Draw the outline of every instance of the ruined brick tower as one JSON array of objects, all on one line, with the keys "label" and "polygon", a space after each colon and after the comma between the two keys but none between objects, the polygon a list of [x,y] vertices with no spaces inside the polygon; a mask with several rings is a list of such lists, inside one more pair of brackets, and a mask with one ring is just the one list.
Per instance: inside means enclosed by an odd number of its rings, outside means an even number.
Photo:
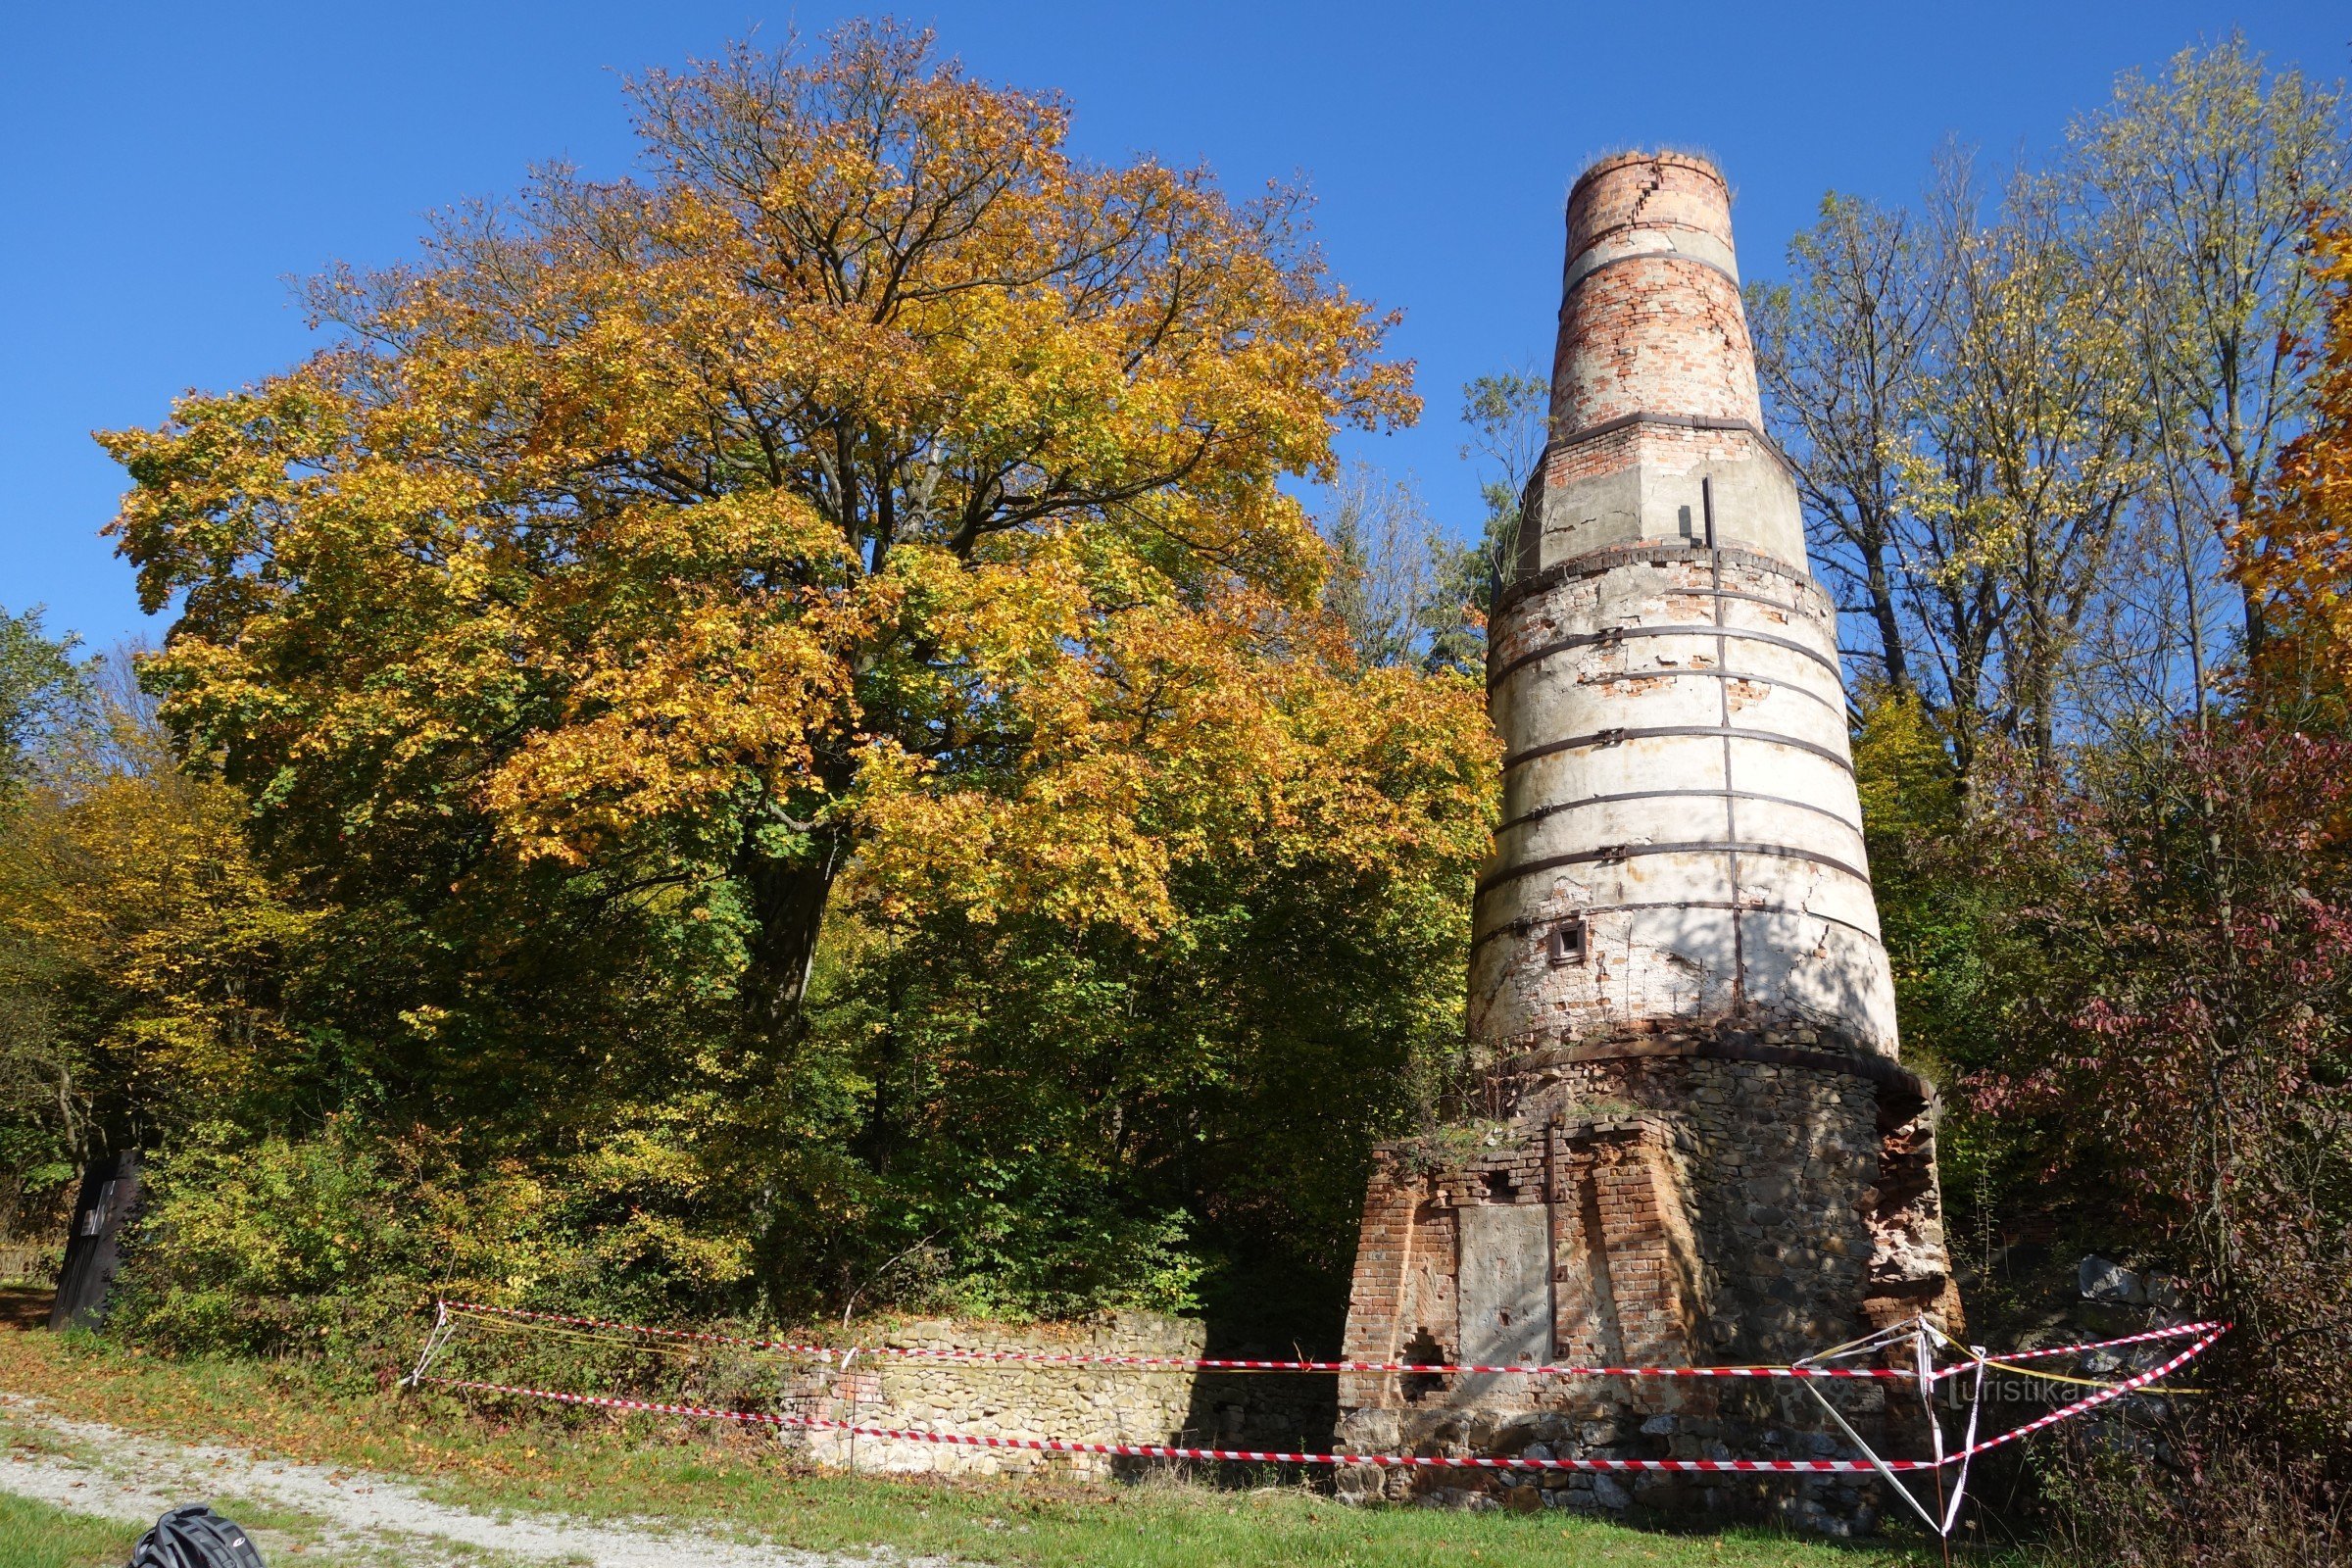
[{"label": "ruined brick tower", "polygon": [[[1345,1354],[1358,1360],[1623,1363],[1784,1362],[1919,1311],[1955,1315],[1943,1246],[1927,1086],[1897,1063],[1891,983],[1868,874],[1839,677],[1834,602],[1809,574],[1797,490],[1762,423],[1722,175],[1702,159],[1636,153],[1595,164],[1573,186],[1547,446],[1524,499],[1516,564],[1494,605],[1488,673],[1491,713],[1504,743],[1501,818],[1477,897],[1467,1010],[1479,1100],[1450,1136],[1384,1149],[1366,1201]],[[1789,1457],[1828,1451],[1828,1424],[1801,1390],[1410,1374],[1345,1379],[1341,1437],[1358,1451],[1406,1446],[1623,1457]],[[1645,1500],[1746,1511],[1768,1504],[1821,1523],[1867,1512],[1866,1489],[1816,1482],[1770,1495],[1735,1479],[1658,1476]],[[1627,1485],[1555,1476],[1548,1502],[1623,1507]],[[1356,1474],[1357,1492],[1454,1482]]]}]

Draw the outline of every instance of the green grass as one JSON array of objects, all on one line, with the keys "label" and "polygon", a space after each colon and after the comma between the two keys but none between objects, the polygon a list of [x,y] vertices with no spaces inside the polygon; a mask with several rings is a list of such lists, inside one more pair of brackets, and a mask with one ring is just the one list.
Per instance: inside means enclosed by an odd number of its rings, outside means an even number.
[{"label": "green grass", "polygon": [[270,1453],[406,1476],[440,1499],[485,1511],[553,1511],[588,1518],[632,1517],[757,1537],[813,1550],[889,1544],[904,1551],[1036,1568],[1204,1568],[1249,1564],[1324,1568],[1882,1568],[1935,1560],[1899,1544],[1841,1546],[1748,1530],[1676,1536],[1560,1514],[1458,1513],[1406,1508],[1351,1509],[1297,1485],[1226,1491],[1166,1476],[1137,1484],[876,1477],[818,1471],[787,1462],[771,1442],[680,1422],[547,1419],[539,1411],[338,1387],[304,1367],[224,1361],[169,1362],[75,1338],[0,1333],[0,1390],[33,1395],[74,1415],[189,1440],[228,1440]]},{"label": "green grass", "polygon": [[76,1515],[42,1503],[0,1494],[0,1568],[118,1568],[126,1559],[140,1532],[137,1527]]}]

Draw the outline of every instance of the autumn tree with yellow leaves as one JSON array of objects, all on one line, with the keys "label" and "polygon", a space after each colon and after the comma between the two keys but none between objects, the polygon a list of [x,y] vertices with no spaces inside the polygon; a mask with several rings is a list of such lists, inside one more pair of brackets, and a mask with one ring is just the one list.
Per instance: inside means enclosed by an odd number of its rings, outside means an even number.
[{"label": "autumn tree with yellow leaves", "polygon": [[1036,902],[1147,929],[1163,918],[1167,862],[1212,829],[1184,803],[1251,781],[1303,784],[1286,728],[1296,678],[1332,658],[1308,620],[1324,557],[1282,478],[1329,473],[1336,426],[1388,424],[1414,413],[1407,368],[1378,358],[1385,320],[1332,282],[1302,237],[1294,194],[1238,205],[1198,171],[1087,165],[1068,153],[1062,103],[971,81],[915,33],[858,24],[807,64],[738,48],[717,64],[634,84],[647,174],[608,184],[550,170],[515,202],[449,215],[414,268],[322,279],[309,299],[342,338],[304,366],[244,392],[184,399],[164,427],[106,438],[136,482],[115,526],[150,608],[185,606],[156,671],[172,722],[257,794],[270,839],[331,880],[437,846],[436,884],[511,862],[596,871],[640,898],[717,895],[746,932],[745,1027],[773,1040],[794,1026],[829,891],[850,862],[907,895]]},{"label": "autumn tree with yellow leaves", "polygon": [[[349,1105],[542,1152],[610,1265],[730,1290],[784,1257],[838,1298],[863,1295],[884,1235],[912,1226],[906,1146],[984,1139],[1018,1214],[1135,1209],[1056,1254],[1100,1260],[1214,1206],[1207,1085],[1254,1126],[1278,1053],[1238,1047],[1284,999],[1252,969],[1328,999],[1284,1090],[1350,1109],[1313,1144],[1334,1191],[1359,1183],[1366,1146],[1403,1112],[1413,1054],[1451,1035],[1467,882],[1484,848],[1494,752],[1476,686],[1462,675],[1367,666],[1321,604],[1331,556],[1285,484],[1333,478],[1335,433],[1413,418],[1409,367],[1383,356],[1388,318],[1327,274],[1295,191],[1237,202],[1202,172],[1075,158],[1062,101],[977,82],[907,29],[853,24],[808,55],[752,50],[633,83],[643,172],[614,182],[548,169],[515,199],[445,215],[411,267],[320,278],[307,297],[330,343],[306,363],[242,391],[184,397],[162,426],[102,437],[134,482],[112,528],[151,609],[180,612],[146,675],[186,754],[246,795],[261,859],[322,922],[291,1027],[340,1063]],[[1353,999],[1342,966],[1378,944],[1413,962]],[[1351,1097],[1327,1092],[1351,1054],[1397,1069]],[[1053,1088],[1052,1102],[975,1110],[1007,1078]],[[976,1233],[953,1215],[908,1237],[951,1252]],[[1154,988],[1224,1002],[1129,1015]],[[923,987],[952,1005],[911,1025],[904,997]],[[959,1198],[977,1180],[935,1158],[934,1188]]]},{"label": "autumn tree with yellow leaves", "polygon": [[[4,740],[13,789],[0,802],[0,1239],[10,1236],[22,1208],[52,1208],[80,1161],[101,1152],[140,1144],[230,1102],[285,1115],[314,1084],[305,1043],[289,1029],[279,994],[310,919],[281,899],[244,842],[244,803],[223,783],[180,767],[123,651],[80,664],[52,643],[47,661],[8,660],[18,672],[32,664],[42,683],[32,704],[0,693],[0,704],[34,719]],[[43,641],[18,622],[20,648]]]}]

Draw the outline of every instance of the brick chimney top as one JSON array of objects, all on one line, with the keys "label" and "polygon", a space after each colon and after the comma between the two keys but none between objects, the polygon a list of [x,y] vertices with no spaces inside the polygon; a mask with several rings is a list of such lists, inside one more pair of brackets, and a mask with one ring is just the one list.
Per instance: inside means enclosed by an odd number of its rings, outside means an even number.
[{"label": "brick chimney top", "polygon": [[1598,244],[1625,241],[1637,233],[1653,232],[1653,245],[1678,234],[1692,237],[1709,260],[1734,269],[1729,187],[1713,164],[1690,155],[1674,153],[1632,153],[1605,159],[1586,171],[1572,187],[1567,206],[1569,265]]},{"label": "brick chimney top", "polygon": [[1569,194],[1561,327],[1553,380],[1553,434],[1562,437],[1638,412],[1760,423],[1753,361],[1740,303],[1727,182],[1712,163],[1690,154],[1658,152],[1621,154],[1595,163],[1579,177]]}]

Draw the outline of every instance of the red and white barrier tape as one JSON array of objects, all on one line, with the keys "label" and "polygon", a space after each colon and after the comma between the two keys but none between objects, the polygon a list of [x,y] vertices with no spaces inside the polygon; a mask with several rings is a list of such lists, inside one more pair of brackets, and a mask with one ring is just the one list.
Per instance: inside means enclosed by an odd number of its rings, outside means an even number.
[{"label": "red and white barrier tape", "polygon": [[2187,1348],[2162,1364],[1976,1445],[1966,1451],[1976,1454],[2019,1440],[2095,1406],[2142,1389],[2182,1366],[2220,1339],[2227,1330],[2227,1325],[2207,1324],[2199,1326],[2210,1330]]},{"label": "red and white barrier tape", "polygon": [[[2023,1374],[2033,1374],[2033,1369],[2016,1365],[2022,1361],[2086,1353],[2116,1347],[2195,1336],[2225,1329],[2226,1325],[2211,1321],[2199,1321],[2100,1342],[2087,1342],[2022,1351],[2008,1352],[1986,1358],[1986,1364],[1998,1369]],[[1956,1362],[1939,1369],[1933,1375],[1939,1381],[1968,1371],[1976,1363],[1971,1359]],[[2057,1382],[2079,1382],[2083,1381],[2047,1373],[2035,1375]]]},{"label": "red and white barrier tape", "polygon": [[[1400,1454],[1367,1455],[1225,1449],[1152,1445],[1089,1443],[1065,1440],[1005,1438],[858,1425],[814,1418],[551,1391],[425,1375],[415,1380],[458,1390],[548,1400],[575,1405],[963,1446],[1146,1458],[1500,1471],[1822,1473],[1840,1474],[1876,1473],[1882,1466],[1865,1460],[1622,1459],[1544,1459]],[[1887,1460],[1883,1467],[1901,1472],[1938,1469],[1936,1461]]]},{"label": "red and white barrier tape", "polygon": [[[2219,1340],[2228,1326],[2209,1322],[2157,1331],[2092,1346],[2050,1348],[2049,1354],[2199,1333],[2197,1341],[2157,1366],[1992,1438],[1974,1441],[1978,1400],[1971,1398],[1969,1436],[1958,1450],[1943,1454],[1938,1422],[1936,1459],[1881,1459],[1829,1405],[1830,1414],[1866,1454],[1864,1459],[1626,1459],[1316,1453],[997,1437],[864,1425],[818,1418],[564,1392],[429,1375],[428,1365],[451,1328],[451,1308],[603,1327],[631,1327],[602,1320],[446,1303],[410,1383],[581,1406],[969,1447],[1144,1458],[1510,1472],[1877,1474],[1892,1485],[1899,1474],[1939,1473],[1949,1465],[1961,1467],[1952,1498],[1940,1519],[1927,1512],[1905,1487],[1893,1486],[1936,1534],[1948,1535],[1957,1518],[1970,1461],[1979,1454],[2017,1441],[2103,1403],[2146,1388],[2183,1366]],[[677,1339],[774,1346],[692,1331],[645,1330],[649,1334]],[[1288,1363],[1284,1369],[1435,1370],[1409,1367],[1378,1368],[1358,1363]],[[1627,1369],[1670,1374],[1702,1370],[1751,1375],[1766,1369]],[[1998,1364],[1974,1349],[1961,1365],[1984,1369]],[[1127,1365],[1151,1358],[1089,1358],[1087,1362]],[[1923,1361],[1918,1373],[1924,1396],[1934,1379]],[[1921,1319],[1916,1332],[1952,1343]],[[831,1356],[826,1348],[790,1348]]]},{"label": "red and white barrier tape", "polygon": [[956,1364],[1034,1364],[1185,1370],[1324,1373],[1401,1373],[1427,1375],[1487,1374],[1568,1377],[1909,1379],[1910,1371],[1874,1367],[1722,1366],[1692,1367],[1377,1362],[1178,1357],[1008,1350],[942,1349],[901,1347],[828,1347],[645,1326],[620,1321],[458,1301],[442,1303],[449,1311],[585,1327],[677,1341],[732,1346],[839,1362],[843,1356],[917,1359]]},{"label": "red and white barrier tape", "polygon": [[2147,1331],[2115,1339],[2032,1349],[2005,1352],[1995,1359],[2007,1362],[2053,1357],[2167,1339],[2192,1336],[2221,1328],[2220,1324],[2208,1320]]}]

